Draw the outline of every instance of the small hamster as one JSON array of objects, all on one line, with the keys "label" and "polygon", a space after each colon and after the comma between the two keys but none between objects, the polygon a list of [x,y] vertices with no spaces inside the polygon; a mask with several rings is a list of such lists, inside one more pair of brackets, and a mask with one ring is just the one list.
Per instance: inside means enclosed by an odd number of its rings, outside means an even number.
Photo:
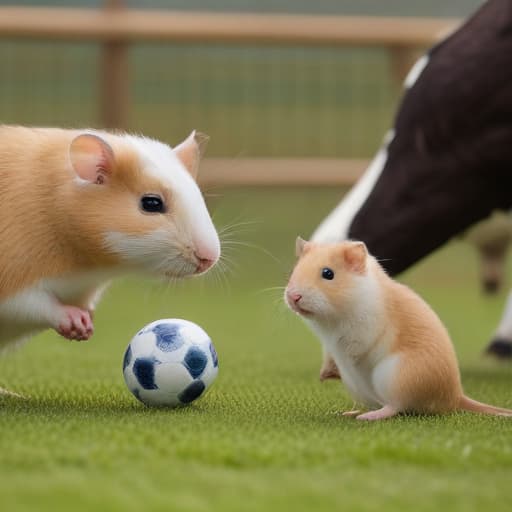
[{"label": "small hamster", "polygon": [[356,416],[359,420],[378,420],[392,417],[400,413],[439,414],[460,410],[496,415],[511,416],[512,411],[477,402],[464,395],[456,355],[448,333],[438,316],[414,291],[390,278],[362,242],[352,241],[330,244],[315,244],[298,238],[296,245],[298,260],[285,291],[285,300],[290,308],[301,316],[321,341],[325,352],[331,355],[351,396],[370,411],[349,411],[343,414]]}]

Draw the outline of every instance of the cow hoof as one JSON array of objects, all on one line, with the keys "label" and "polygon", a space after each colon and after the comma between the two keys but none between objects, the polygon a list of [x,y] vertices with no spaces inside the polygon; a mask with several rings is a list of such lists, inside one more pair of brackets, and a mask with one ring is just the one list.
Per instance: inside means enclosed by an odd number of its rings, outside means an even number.
[{"label": "cow hoof", "polygon": [[490,355],[499,359],[504,360],[512,359],[512,341],[499,338],[494,338],[491,342],[486,349],[485,352]]}]

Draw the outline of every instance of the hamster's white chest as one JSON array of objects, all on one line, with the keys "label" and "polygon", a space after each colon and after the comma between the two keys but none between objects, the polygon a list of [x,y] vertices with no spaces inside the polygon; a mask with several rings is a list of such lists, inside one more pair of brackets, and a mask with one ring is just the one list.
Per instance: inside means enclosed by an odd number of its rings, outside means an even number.
[{"label": "hamster's white chest", "polygon": [[391,336],[385,336],[381,343],[375,343],[375,338],[371,333],[337,332],[319,332],[319,336],[327,351],[333,358],[340,372],[343,382],[354,399],[358,402],[370,407],[379,406],[383,402],[379,390],[375,388],[374,372],[379,363],[388,356],[387,338]]},{"label": "hamster's white chest", "polygon": [[338,354],[333,356],[336,363],[339,369],[343,382],[352,396],[356,401],[371,407],[380,405],[381,401],[377,392],[374,388],[372,379],[373,375],[373,367],[358,364],[349,359],[342,357]]}]

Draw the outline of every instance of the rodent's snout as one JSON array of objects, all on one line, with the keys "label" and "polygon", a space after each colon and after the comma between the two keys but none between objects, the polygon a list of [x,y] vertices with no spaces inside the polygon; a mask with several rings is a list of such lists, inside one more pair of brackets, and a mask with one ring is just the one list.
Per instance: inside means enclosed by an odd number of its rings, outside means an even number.
[{"label": "rodent's snout", "polygon": [[295,291],[287,290],[286,295],[287,293],[287,298],[290,304],[295,303],[293,304],[297,304],[302,298],[302,295]]},{"label": "rodent's snout", "polygon": [[195,274],[201,274],[205,272],[216,264],[220,257],[221,251],[220,242],[215,231],[209,234],[213,236],[207,236],[197,237],[190,245],[191,255],[196,265],[196,269]]},{"label": "rodent's snout", "polygon": [[200,274],[205,272],[213,266],[219,260],[220,254],[220,248],[216,246],[212,246],[210,247],[204,247],[196,248],[193,253],[197,263],[196,274]]},{"label": "rodent's snout", "polygon": [[304,296],[294,288],[288,287],[285,292],[285,296],[287,304],[292,310],[300,315],[307,315],[311,312],[302,306],[301,302]]},{"label": "rodent's snout", "polygon": [[194,254],[198,262],[197,265],[196,274],[200,274],[205,272],[216,263],[217,259],[208,258],[204,258],[199,255],[195,252],[194,253]]}]

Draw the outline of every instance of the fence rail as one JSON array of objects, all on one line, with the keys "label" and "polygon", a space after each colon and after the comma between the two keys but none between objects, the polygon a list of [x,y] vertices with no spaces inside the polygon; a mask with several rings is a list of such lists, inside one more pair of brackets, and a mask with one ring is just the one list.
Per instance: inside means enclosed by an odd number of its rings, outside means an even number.
[{"label": "fence rail", "polygon": [[252,14],[161,11],[149,11],[119,8],[103,9],[0,7],[0,37],[36,38],[73,40],[138,42],[143,41],[234,43],[243,44],[314,45],[391,46],[411,47],[416,46],[428,46],[457,26],[457,19],[320,16],[274,14],[270,15]]},{"label": "fence rail", "polygon": [[[183,43],[209,43],[247,45],[369,47],[383,47],[389,50],[391,58],[391,69],[397,79],[401,79],[420,49],[431,45],[458,26],[459,21],[455,19],[366,17],[322,16],[273,14],[269,15],[255,14],[162,11],[125,9],[122,0],[106,0],[104,8],[91,9],[47,7],[0,7],[0,39],[25,39],[67,41],[90,41],[100,43],[103,49],[99,60],[100,88],[99,116],[102,125],[108,128],[122,128],[126,126],[130,101],[130,78],[127,55],[131,44],[149,41]],[[216,158],[205,161],[202,180],[206,185],[283,184],[351,184],[366,166],[366,161],[331,159],[240,159],[234,160]]]},{"label": "fence rail", "polygon": [[356,181],[368,165],[368,161],[364,159],[311,158],[206,158],[199,173],[199,181],[201,185],[206,187],[223,186],[267,186],[294,185],[298,186],[309,185],[324,185],[349,186]]}]

